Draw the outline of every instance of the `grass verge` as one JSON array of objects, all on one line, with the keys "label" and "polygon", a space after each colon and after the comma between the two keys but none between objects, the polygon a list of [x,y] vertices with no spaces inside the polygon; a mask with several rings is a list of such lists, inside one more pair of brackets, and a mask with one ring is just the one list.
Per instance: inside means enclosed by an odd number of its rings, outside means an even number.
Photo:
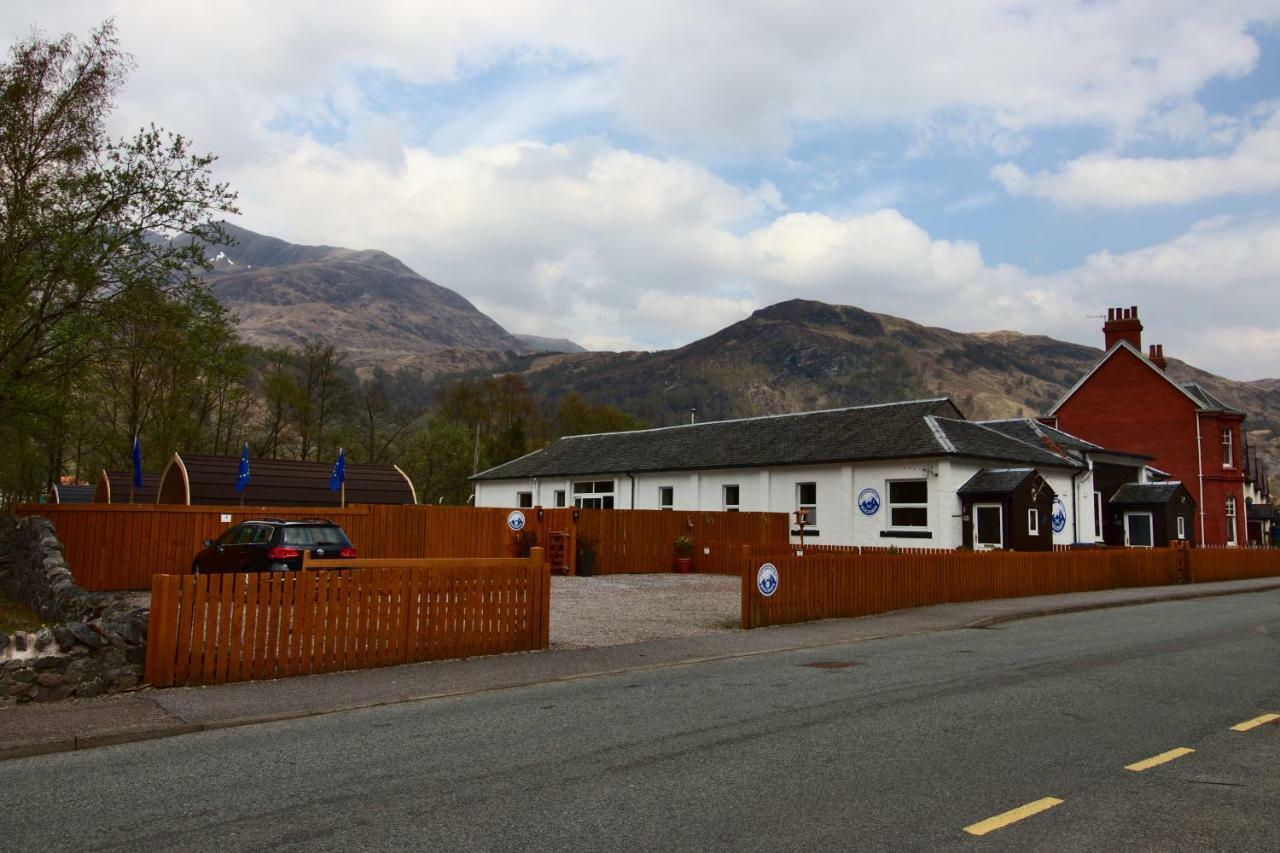
[{"label": "grass verge", "polygon": [[45,624],[34,611],[27,605],[13,598],[5,591],[0,588],[0,632],[11,634],[18,630],[33,632]]}]

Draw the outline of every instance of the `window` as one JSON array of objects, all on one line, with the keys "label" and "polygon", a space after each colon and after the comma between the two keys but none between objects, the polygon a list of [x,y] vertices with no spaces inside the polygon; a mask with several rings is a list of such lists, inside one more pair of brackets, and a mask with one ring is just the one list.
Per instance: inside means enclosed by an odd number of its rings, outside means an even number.
[{"label": "window", "polygon": [[1180,540],[1186,539],[1186,518],[1183,516],[1177,516],[1177,538]]},{"label": "window", "polygon": [[574,505],[581,508],[610,509],[614,508],[614,481],[577,481],[573,483]]},{"label": "window", "polygon": [[517,506],[521,508],[529,508],[533,506],[533,497],[532,492],[526,491],[517,492]]},{"label": "window", "polygon": [[738,512],[740,508],[740,491],[737,484],[722,486],[722,507],[725,512]]},{"label": "window", "polygon": [[1230,429],[1222,429],[1222,436],[1223,458],[1223,467],[1233,467],[1232,433]]},{"label": "window", "polygon": [[555,490],[554,494],[555,506],[558,507],[565,507],[566,503],[565,494],[565,490]]},{"label": "window", "polygon": [[887,490],[889,507],[888,523],[891,528],[922,528],[928,526],[928,492],[927,479],[913,480],[889,481]]},{"label": "window", "polygon": [[817,506],[817,490],[816,483],[797,483],[797,509],[806,512],[806,525],[812,527],[818,525]]},{"label": "window", "polygon": [[659,495],[658,501],[660,510],[669,510],[673,509],[674,488],[670,486],[663,486],[658,489]]},{"label": "window", "polygon": [[1039,536],[1039,517],[1038,510],[1034,508],[1028,510],[1028,534],[1034,536]]},{"label": "window", "polygon": [[1237,545],[1236,524],[1236,513],[1237,509],[1236,498],[1233,496],[1227,496],[1226,501],[1227,545]]}]

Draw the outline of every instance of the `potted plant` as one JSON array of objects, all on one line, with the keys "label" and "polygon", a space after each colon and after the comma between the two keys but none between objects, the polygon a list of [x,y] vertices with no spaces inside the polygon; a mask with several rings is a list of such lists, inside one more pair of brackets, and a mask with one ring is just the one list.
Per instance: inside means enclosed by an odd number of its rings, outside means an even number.
[{"label": "potted plant", "polygon": [[675,539],[674,547],[676,558],[676,571],[679,573],[690,573],[694,544],[692,539],[687,535],[682,534]]}]

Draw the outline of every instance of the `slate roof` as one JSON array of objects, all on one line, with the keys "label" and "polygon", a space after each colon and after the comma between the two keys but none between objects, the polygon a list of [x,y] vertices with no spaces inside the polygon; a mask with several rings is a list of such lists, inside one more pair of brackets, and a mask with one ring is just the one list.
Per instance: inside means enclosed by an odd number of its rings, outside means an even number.
[{"label": "slate roof", "polygon": [[1247,519],[1251,521],[1261,521],[1270,520],[1274,522],[1280,522],[1280,510],[1272,506],[1265,504],[1252,504],[1247,507]]},{"label": "slate roof", "polygon": [[1033,418],[1012,419],[981,421],[982,425],[1024,442],[1038,445],[1055,452],[1055,447],[1070,453],[1102,453],[1139,459],[1150,459],[1147,455],[1105,448],[1066,432],[1044,424]]},{"label": "slate roof", "polygon": [[1188,393],[1200,403],[1202,408],[1206,410],[1213,410],[1239,414],[1244,414],[1222,402],[1196,382],[1181,384],[1182,389]]},{"label": "slate roof", "polygon": [[983,468],[976,473],[957,490],[959,495],[980,494],[1007,494],[1012,492],[1036,473],[1034,468],[1005,468],[1001,469]]},{"label": "slate roof", "polygon": [[1121,486],[1111,498],[1110,503],[1114,505],[1139,505],[1166,504],[1181,491],[1184,491],[1181,481],[1172,480],[1155,483],[1129,483]]},{"label": "slate roof", "polygon": [[545,476],[566,476],[817,464],[867,460],[949,455],[1073,467],[1076,463],[964,419],[959,411],[946,397],[803,413],[709,422],[654,429],[564,437],[544,449],[472,476],[473,480],[520,479]]}]

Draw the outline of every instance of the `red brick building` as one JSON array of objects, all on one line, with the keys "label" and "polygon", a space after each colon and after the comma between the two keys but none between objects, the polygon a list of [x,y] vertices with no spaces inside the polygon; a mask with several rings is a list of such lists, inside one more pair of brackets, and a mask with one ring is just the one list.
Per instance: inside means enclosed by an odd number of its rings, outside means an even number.
[{"label": "red brick building", "polygon": [[1246,415],[1227,406],[1196,383],[1180,384],[1166,375],[1163,345],[1154,345],[1143,355],[1138,308],[1110,308],[1104,330],[1106,354],[1056,405],[1045,420],[1060,429],[1100,445],[1151,456],[1151,465],[1183,483],[1196,502],[1196,541],[1210,546],[1239,545],[1245,541],[1245,509],[1241,425]]}]

